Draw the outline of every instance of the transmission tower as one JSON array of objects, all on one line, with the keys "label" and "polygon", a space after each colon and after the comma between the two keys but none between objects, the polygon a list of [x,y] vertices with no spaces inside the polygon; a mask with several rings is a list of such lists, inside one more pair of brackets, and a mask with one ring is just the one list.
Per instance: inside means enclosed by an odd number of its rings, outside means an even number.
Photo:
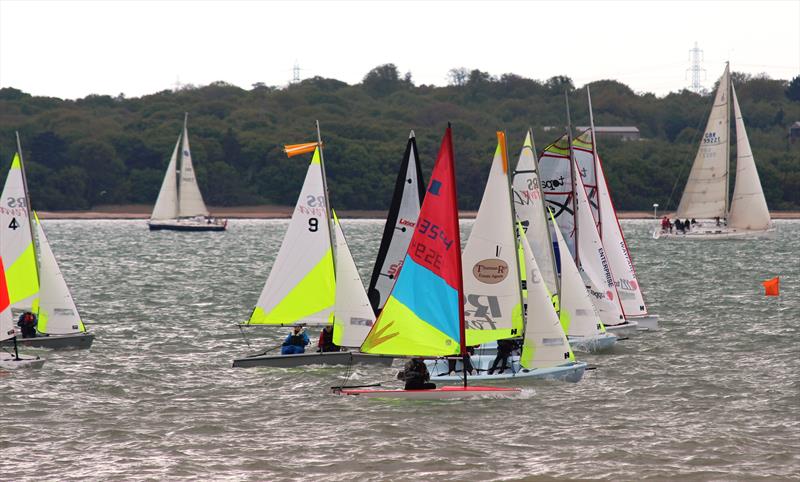
[{"label": "transmission tower", "polygon": [[701,83],[700,77],[702,72],[704,79],[706,70],[701,67],[701,62],[703,62],[703,50],[699,49],[697,42],[694,43],[694,48],[689,50],[692,64],[690,68],[686,69],[687,73],[691,72],[692,81],[689,89],[696,93],[701,93],[704,89]]},{"label": "transmission tower", "polygon": [[299,65],[296,61],[292,70],[293,71],[292,82],[292,83],[296,83],[300,81],[300,71],[301,69]]}]

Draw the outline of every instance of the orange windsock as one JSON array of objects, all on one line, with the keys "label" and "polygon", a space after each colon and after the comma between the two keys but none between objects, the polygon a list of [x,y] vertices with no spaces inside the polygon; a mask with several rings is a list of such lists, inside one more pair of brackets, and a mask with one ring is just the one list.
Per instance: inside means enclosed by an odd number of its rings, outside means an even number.
[{"label": "orange windsock", "polygon": [[765,289],[765,296],[779,296],[779,277],[775,277],[775,278],[768,280],[763,281],[762,284]]},{"label": "orange windsock", "polygon": [[288,157],[292,157],[296,155],[312,152],[316,149],[319,144],[318,142],[309,142],[311,143],[306,143],[290,145],[284,145],[284,151]]}]

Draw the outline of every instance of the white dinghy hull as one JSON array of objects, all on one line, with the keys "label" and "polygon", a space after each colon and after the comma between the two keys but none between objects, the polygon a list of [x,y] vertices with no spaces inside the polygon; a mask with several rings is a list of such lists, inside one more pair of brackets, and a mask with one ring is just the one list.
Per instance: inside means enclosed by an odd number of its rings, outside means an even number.
[{"label": "white dinghy hull", "polygon": [[383,389],[354,389],[338,388],[334,389],[334,394],[354,396],[365,398],[402,399],[425,400],[458,399],[482,397],[491,398],[505,398],[517,396],[521,393],[521,389],[515,388],[470,386],[464,387],[447,386],[441,388],[422,390],[405,390],[399,389],[395,390]]},{"label": "white dinghy hull", "polygon": [[640,331],[646,331],[646,328],[640,327],[639,322],[627,319],[624,323],[615,325],[605,325],[606,332],[613,334],[617,336],[628,336],[633,335]]},{"label": "white dinghy hull", "polygon": [[[473,380],[477,382],[500,382],[524,379],[557,380],[575,383],[581,380],[587,367],[586,362],[570,362],[563,365],[553,367],[529,369],[521,367],[518,356],[510,356],[510,367],[502,373],[496,372],[489,376],[488,371],[496,357],[484,355],[471,356],[471,361],[478,374],[468,376],[468,380]],[[430,373],[431,381],[437,383],[463,383],[463,377],[459,374],[463,369],[460,361],[456,361],[456,375],[448,375],[448,360],[429,360],[425,361]]]},{"label": "white dinghy hull", "polygon": [[594,353],[612,350],[615,346],[618,339],[616,335],[608,333],[603,333],[599,335],[591,337],[577,337],[568,335],[568,339],[571,347],[574,351],[579,351],[583,352]]},{"label": "white dinghy hull", "polygon": [[[58,350],[64,349],[68,350],[83,349],[87,349],[91,347],[95,335],[90,333],[77,333],[73,334],[39,336],[31,338],[17,338],[17,344],[21,346],[37,348],[44,348]],[[4,341],[1,345],[12,345],[13,341]]]},{"label": "white dinghy hull", "polygon": [[390,356],[369,354],[358,352],[341,351],[343,352],[309,353],[286,355],[258,355],[235,359],[232,366],[240,368],[263,367],[288,368],[312,365],[326,365],[335,366],[359,364],[390,366],[394,358]]},{"label": "white dinghy hull", "polygon": [[648,315],[628,317],[627,319],[636,322],[640,331],[647,330],[647,331],[659,329],[659,316],[652,314],[646,314]]},{"label": "white dinghy hull", "polygon": [[20,356],[18,360],[12,355],[4,354],[0,356],[0,369],[8,370],[25,369],[23,368],[32,369],[41,369],[46,360],[36,357]]}]

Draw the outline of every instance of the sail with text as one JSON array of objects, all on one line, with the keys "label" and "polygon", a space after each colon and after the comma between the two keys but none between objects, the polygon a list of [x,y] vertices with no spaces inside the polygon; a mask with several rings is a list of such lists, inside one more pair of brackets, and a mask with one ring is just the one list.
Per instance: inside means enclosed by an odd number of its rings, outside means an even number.
[{"label": "sail with text", "polygon": [[294,324],[325,325],[330,323],[335,299],[335,276],[333,252],[324,184],[320,147],[315,145],[314,153],[287,231],[258,301],[247,324],[290,325]]},{"label": "sail with text", "polygon": [[553,245],[541,183],[532,134],[530,129],[526,136],[513,177],[513,190],[516,216],[524,227],[526,237],[532,249],[548,291],[551,295],[557,295],[559,291],[558,284],[558,273],[553,250]]},{"label": "sail with text", "polygon": [[369,298],[375,314],[379,313],[385,304],[394,285],[415,228],[425,190],[414,132],[411,131],[397,178],[378,254],[368,289]]},{"label": "sail with text", "polygon": [[576,233],[574,189],[572,183],[571,158],[569,137],[566,133],[545,148],[539,159],[539,173],[547,207],[552,211],[556,219],[569,248],[571,255],[575,258],[575,247]]},{"label": "sail with text", "polygon": [[3,260],[8,289],[8,295],[12,308],[29,310],[35,308],[40,290],[35,248],[33,238],[30,211],[20,153],[16,152],[8,173],[0,201],[0,228],[3,232],[0,236],[0,256]]},{"label": "sail with text", "polygon": [[466,340],[466,345],[473,346],[505,338],[522,336],[523,319],[516,231],[504,132],[498,132],[496,149],[486,186],[471,232],[463,251]]},{"label": "sail with text", "polygon": [[598,174],[596,165],[593,138],[591,129],[588,129],[573,139],[573,153],[577,168],[577,172],[583,182],[592,212],[599,228],[601,219],[598,214],[599,206]]},{"label": "sail with text", "polygon": [[464,354],[463,289],[460,241],[451,128],[447,127],[421,208],[417,224],[395,285],[375,324],[361,347],[362,352],[381,354],[428,356]]},{"label": "sail with text", "polygon": [[5,263],[0,255],[0,341],[2,341],[13,338],[17,336],[16,327],[14,323],[9,296],[9,288],[6,276]]}]

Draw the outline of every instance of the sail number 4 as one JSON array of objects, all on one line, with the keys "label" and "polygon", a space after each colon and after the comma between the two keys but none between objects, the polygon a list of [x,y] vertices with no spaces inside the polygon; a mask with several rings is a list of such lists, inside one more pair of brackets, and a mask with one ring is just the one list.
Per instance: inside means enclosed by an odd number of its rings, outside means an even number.
[{"label": "sail number 4", "polygon": [[427,237],[433,240],[440,239],[448,251],[453,243],[453,239],[449,239],[445,231],[437,225],[432,223],[428,219],[424,219],[419,223],[418,232],[421,234],[427,235]]}]

